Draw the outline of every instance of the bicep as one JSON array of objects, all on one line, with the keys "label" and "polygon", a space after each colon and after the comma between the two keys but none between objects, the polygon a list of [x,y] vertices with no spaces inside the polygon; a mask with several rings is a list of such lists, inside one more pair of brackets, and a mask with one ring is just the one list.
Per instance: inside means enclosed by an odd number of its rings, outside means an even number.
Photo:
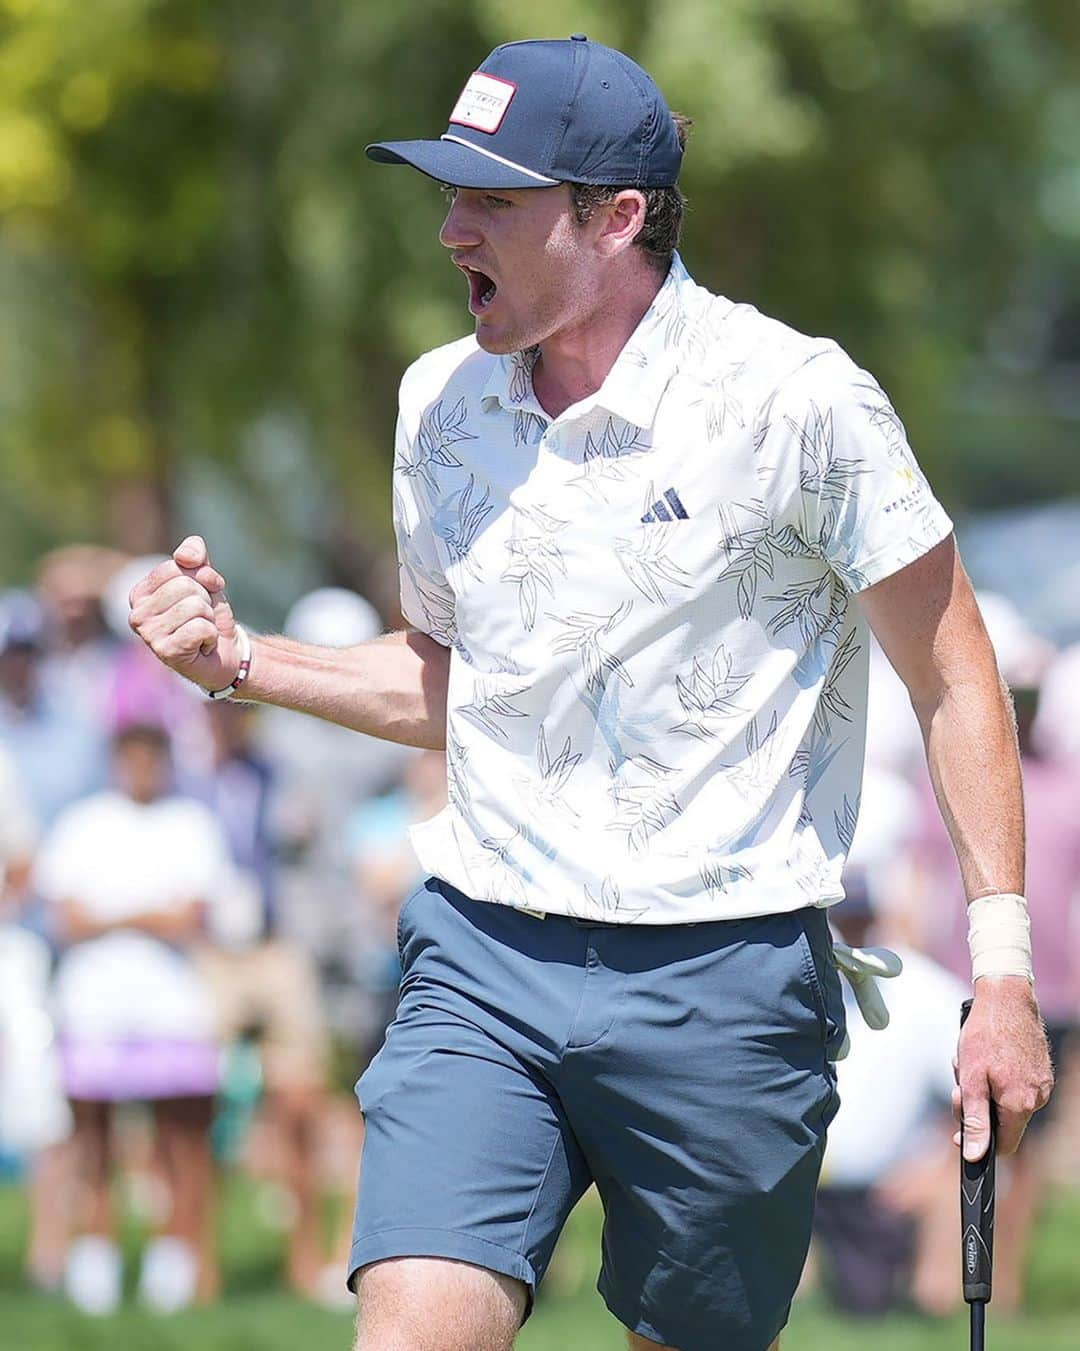
[{"label": "bicep", "polygon": [[996,661],[970,582],[961,562],[954,535],[950,534],[909,565],[855,595],[855,599],[892,666],[904,682],[917,709],[935,704],[947,687],[973,681],[999,683]]}]

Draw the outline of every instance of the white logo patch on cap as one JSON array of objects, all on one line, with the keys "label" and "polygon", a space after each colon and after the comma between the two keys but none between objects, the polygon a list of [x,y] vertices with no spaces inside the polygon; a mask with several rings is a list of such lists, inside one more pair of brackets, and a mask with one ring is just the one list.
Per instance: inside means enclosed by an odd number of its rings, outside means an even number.
[{"label": "white logo patch on cap", "polygon": [[450,116],[450,122],[492,133],[498,130],[517,88],[516,84],[479,72],[474,72],[466,84]]}]

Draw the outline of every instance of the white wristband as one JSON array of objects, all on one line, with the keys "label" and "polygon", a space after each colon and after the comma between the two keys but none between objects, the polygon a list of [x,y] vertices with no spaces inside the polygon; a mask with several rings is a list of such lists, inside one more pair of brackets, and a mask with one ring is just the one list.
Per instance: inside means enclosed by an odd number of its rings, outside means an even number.
[{"label": "white wristband", "polygon": [[986,975],[1012,975],[1021,976],[1034,983],[1030,935],[1030,919],[1025,898],[1017,894],[993,894],[977,898],[968,904],[968,942],[972,965],[973,982]]}]

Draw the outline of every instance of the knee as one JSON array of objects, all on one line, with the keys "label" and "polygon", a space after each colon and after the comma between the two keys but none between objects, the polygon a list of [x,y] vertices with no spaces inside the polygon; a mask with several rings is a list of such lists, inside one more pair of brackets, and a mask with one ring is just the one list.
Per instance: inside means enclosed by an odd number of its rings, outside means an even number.
[{"label": "knee", "polygon": [[527,1294],[521,1281],[469,1264],[448,1259],[406,1257],[385,1259],[360,1269],[354,1282],[358,1303],[354,1351],[475,1351],[510,1351],[524,1314]]}]

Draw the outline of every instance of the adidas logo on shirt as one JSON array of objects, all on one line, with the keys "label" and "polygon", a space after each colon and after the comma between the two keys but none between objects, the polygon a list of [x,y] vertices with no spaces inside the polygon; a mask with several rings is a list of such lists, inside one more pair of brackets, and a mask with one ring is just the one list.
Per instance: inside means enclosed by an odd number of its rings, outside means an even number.
[{"label": "adidas logo on shirt", "polygon": [[641,518],[642,523],[668,522],[674,519],[686,520],[689,516],[674,488],[669,488],[664,493],[662,498],[654,502]]}]

